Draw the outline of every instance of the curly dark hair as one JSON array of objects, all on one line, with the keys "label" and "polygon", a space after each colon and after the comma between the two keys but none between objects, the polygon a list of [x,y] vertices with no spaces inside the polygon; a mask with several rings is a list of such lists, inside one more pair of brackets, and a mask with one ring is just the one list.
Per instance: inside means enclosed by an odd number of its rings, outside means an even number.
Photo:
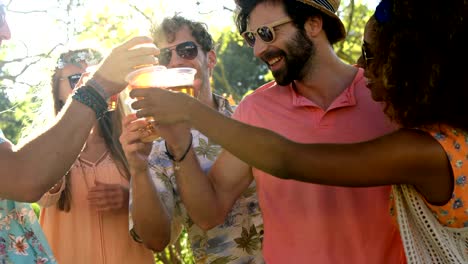
[{"label": "curly dark hair", "polygon": [[328,16],[323,14],[320,10],[313,7],[300,1],[282,0],[236,0],[236,13],[235,22],[238,30],[241,34],[246,31],[249,18],[251,12],[258,4],[266,2],[277,3],[283,3],[284,9],[288,16],[292,18],[295,25],[299,30],[304,30],[304,24],[309,17],[321,17],[323,21],[323,29],[325,32],[328,40],[332,45],[343,39],[340,31],[338,30],[340,26],[338,21]]},{"label": "curly dark hair", "polygon": [[384,77],[386,93],[384,99],[386,103],[386,112],[391,118],[405,127],[427,127],[443,124],[468,131],[468,109],[465,105],[468,101],[468,73],[465,66],[457,66],[468,61],[468,44],[466,40],[468,35],[468,3],[464,0],[453,0],[447,1],[427,0],[423,2],[410,0],[383,0],[388,2],[388,18],[376,25],[377,37],[374,44],[376,50],[373,70]]},{"label": "curly dark hair", "polygon": [[215,50],[215,43],[212,37],[208,31],[208,28],[206,24],[201,22],[197,22],[186,18],[179,15],[174,16],[169,18],[165,18],[161,23],[162,24],[153,25],[151,29],[151,33],[153,38],[156,45],[163,41],[171,42],[175,39],[175,35],[182,27],[187,26],[191,32],[196,41],[201,46],[203,51],[206,53],[211,50]]}]

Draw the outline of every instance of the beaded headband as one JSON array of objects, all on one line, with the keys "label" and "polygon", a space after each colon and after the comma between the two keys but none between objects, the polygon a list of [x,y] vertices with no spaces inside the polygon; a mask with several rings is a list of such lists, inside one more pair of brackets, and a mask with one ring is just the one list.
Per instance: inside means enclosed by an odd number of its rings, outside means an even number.
[{"label": "beaded headband", "polygon": [[87,62],[85,63],[89,66],[98,64],[102,59],[102,55],[98,51],[90,49],[80,49],[82,50],[71,51],[62,54],[58,60],[57,63],[56,67],[59,69],[63,69],[67,64],[71,64],[78,65],[82,62]]}]

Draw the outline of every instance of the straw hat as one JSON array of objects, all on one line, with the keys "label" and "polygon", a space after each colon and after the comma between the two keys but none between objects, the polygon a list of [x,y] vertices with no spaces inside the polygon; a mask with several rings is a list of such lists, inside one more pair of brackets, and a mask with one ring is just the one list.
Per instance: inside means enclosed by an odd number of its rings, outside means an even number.
[{"label": "straw hat", "polygon": [[336,14],[340,4],[340,0],[296,0],[298,1],[309,5],[320,10],[321,11],[326,15],[330,17],[335,20],[336,24],[339,28],[338,29],[341,33],[341,39],[344,39],[346,36],[346,31],[344,26],[341,20]]}]

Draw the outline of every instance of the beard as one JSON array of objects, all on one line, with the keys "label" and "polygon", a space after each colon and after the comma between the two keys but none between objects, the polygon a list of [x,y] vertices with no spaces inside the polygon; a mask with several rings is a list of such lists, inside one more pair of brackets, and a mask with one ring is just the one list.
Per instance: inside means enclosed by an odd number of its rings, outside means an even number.
[{"label": "beard", "polygon": [[307,65],[314,57],[316,53],[316,48],[314,44],[306,35],[304,30],[298,30],[295,35],[290,41],[286,42],[286,51],[280,51],[285,61],[285,65],[283,68],[273,72],[272,73],[277,83],[282,86],[289,85],[292,81],[297,80],[302,80],[307,72],[308,72]]}]

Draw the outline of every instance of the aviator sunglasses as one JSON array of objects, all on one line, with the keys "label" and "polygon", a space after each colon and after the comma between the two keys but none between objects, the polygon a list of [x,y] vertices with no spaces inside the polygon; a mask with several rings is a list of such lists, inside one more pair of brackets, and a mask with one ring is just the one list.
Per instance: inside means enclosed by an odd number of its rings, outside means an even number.
[{"label": "aviator sunglasses", "polygon": [[198,54],[198,47],[195,43],[191,41],[187,41],[173,46],[161,49],[158,57],[160,66],[161,65],[166,66],[170,63],[172,56],[172,51],[175,50],[177,55],[181,58],[187,60],[192,60],[196,58]]},{"label": "aviator sunglasses", "polygon": [[262,41],[266,43],[270,43],[274,41],[275,39],[275,28],[284,24],[288,23],[292,21],[292,19],[288,17],[284,18],[266,25],[261,26],[259,27],[254,31],[243,31],[242,35],[246,42],[250,47],[254,47],[256,40],[256,36],[254,35],[258,35]]}]

